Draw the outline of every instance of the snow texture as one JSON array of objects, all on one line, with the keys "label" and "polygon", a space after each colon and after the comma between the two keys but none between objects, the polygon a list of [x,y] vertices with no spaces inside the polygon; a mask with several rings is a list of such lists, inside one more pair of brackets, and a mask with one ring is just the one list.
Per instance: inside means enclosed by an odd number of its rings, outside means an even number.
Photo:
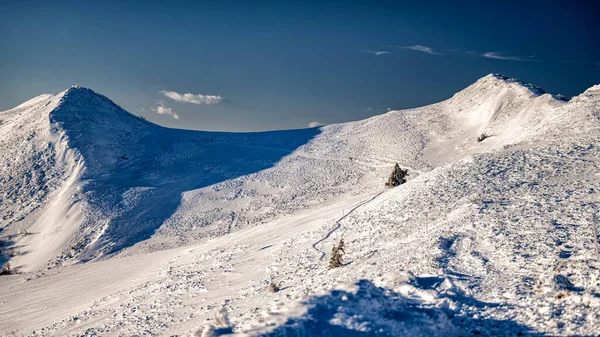
[{"label": "snow texture", "polygon": [[[420,108],[390,112],[361,121],[297,130],[250,133],[201,132],[163,128],[130,114],[90,89],[74,87],[56,95],[42,95],[0,114],[0,220],[3,259],[20,273],[0,277],[0,336],[115,336],[219,334],[232,332],[241,336],[382,336],[549,335],[596,336],[600,330],[600,261],[596,261],[592,227],[598,207],[600,183],[600,85],[566,101],[531,85],[492,73],[445,101]],[[343,237],[345,244],[344,266],[328,270],[326,254]],[[383,186],[396,162],[410,173],[407,183],[388,190]],[[226,328],[214,322],[225,310],[230,314]],[[281,291],[269,292],[270,281],[276,282]],[[482,132],[491,137],[477,143]]]}]

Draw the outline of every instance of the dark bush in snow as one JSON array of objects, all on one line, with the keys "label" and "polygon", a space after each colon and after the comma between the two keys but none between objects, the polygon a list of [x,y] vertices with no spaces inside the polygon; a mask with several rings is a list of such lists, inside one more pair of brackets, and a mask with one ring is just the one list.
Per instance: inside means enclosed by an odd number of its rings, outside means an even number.
[{"label": "dark bush in snow", "polygon": [[408,170],[404,170],[400,168],[398,164],[395,164],[394,169],[387,181],[386,183],[386,187],[395,187],[400,185],[406,182],[406,181],[405,177],[409,175]]},{"label": "dark bush in snow", "polygon": [[339,245],[334,245],[332,249],[332,254],[330,258],[328,269],[332,269],[343,266],[343,256],[345,253],[345,245],[343,239],[340,239]]},{"label": "dark bush in snow", "polygon": [[272,279],[269,286],[269,291],[273,293],[279,292],[280,290],[280,288]]},{"label": "dark bush in snow", "polygon": [[14,273],[10,266],[11,265],[7,262],[2,268],[1,272],[0,270],[0,275],[10,275]]},{"label": "dark bush in snow", "polygon": [[489,138],[489,135],[485,134],[487,133],[483,133],[477,138],[477,142],[481,142],[487,138]]}]

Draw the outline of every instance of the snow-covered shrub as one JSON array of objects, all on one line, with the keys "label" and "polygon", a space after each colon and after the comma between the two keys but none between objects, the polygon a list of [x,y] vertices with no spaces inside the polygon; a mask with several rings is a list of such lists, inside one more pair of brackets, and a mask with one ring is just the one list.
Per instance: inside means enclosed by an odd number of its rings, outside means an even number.
[{"label": "snow-covered shrub", "polygon": [[280,291],[280,288],[272,279],[269,285],[269,291],[273,293],[275,293]]},{"label": "snow-covered shrub", "polygon": [[234,333],[233,332],[233,328],[229,320],[227,310],[224,308],[219,308],[215,313],[215,325],[208,324],[201,328],[195,331],[193,334],[194,337],[216,337]]},{"label": "snow-covered shrub", "polygon": [[10,266],[10,263],[7,262],[2,268],[1,272],[0,270],[0,275],[10,275],[14,273]]},{"label": "snow-covered shrub", "polygon": [[400,185],[406,182],[406,181],[405,177],[409,175],[408,170],[404,170],[400,168],[398,164],[396,163],[392,172],[386,183],[386,187],[395,187]]},{"label": "snow-covered shrub", "polygon": [[478,135],[477,142],[481,142],[487,138],[489,138],[489,135],[485,134],[487,133],[482,133],[479,137]]},{"label": "snow-covered shrub", "polygon": [[340,239],[339,245],[334,245],[332,249],[332,254],[330,258],[328,269],[332,269],[343,266],[343,256],[345,253],[345,245],[343,239]]}]

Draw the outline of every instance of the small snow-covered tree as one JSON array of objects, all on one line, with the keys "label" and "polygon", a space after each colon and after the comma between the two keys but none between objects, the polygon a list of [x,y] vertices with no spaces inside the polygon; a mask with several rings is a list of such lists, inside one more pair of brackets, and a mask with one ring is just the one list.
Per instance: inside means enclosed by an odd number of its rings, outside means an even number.
[{"label": "small snow-covered tree", "polygon": [[227,310],[224,308],[219,308],[215,313],[215,325],[209,324],[205,325],[204,327],[197,330],[193,333],[193,337],[216,337],[231,334],[233,333],[233,328],[229,320]]},{"label": "small snow-covered tree", "polygon": [[481,142],[487,138],[489,138],[489,135],[485,134],[487,133],[483,133],[477,138],[477,142]]},{"label": "small snow-covered tree", "polygon": [[406,181],[405,177],[409,175],[408,170],[404,170],[400,168],[398,164],[396,163],[392,172],[386,183],[386,187],[395,187],[400,185],[406,182]]},{"label": "small snow-covered tree", "polygon": [[338,245],[334,245],[332,249],[332,251],[329,263],[328,269],[332,269],[337,268],[343,266],[343,256],[345,253],[345,244],[342,238],[340,241]]},{"label": "small snow-covered tree", "polygon": [[280,287],[272,280],[271,279],[269,286],[269,291],[273,293],[279,292],[280,291]]},{"label": "small snow-covered tree", "polygon": [[2,268],[1,272],[0,270],[0,275],[9,275],[13,274],[13,270],[11,268],[10,263],[7,262]]}]

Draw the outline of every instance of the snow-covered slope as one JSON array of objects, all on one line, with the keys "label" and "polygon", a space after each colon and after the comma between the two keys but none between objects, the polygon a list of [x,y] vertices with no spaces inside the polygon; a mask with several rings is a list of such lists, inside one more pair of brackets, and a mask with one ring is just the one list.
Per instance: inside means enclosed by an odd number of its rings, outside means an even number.
[{"label": "snow-covered slope", "polygon": [[[126,112],[106,98],[84,88],[72,88],[58,95],[42,95],[0,115],[3,165],[0,188],[3,236],[16,249],[11,264],[26,271],[59,264],[65,267],[0,278],[0,324],[2,332],[73,335],[186,335],[212,317],[215,308],[226,306],[237,331],[249,335],[471,335],[541,334],[588,335],[600,330],[600,275],[594,257],[590,215],[597,205],[600,122],[600,87],[596,86],[567,101],[519,81],[491,73],[446,101],[415,109],[394,111],[361,121],[301,130],[254,133],[212,133],[161,128]],[[349,265],[328,271],[327,260],[332,243],[344,236]],[[393,189],[382,187],[395,162],[410,170],[409,183]],[[267,291],[269,279],[284,283],[282,291],[272,294]],[[69,266],[73,262],[90,260],[114,254],[115,258]],[[475,140],[483,132],[491,136],[480,143]]]},{"label": "snow-covered slope", "polygon": [[[2,227],[18,247],[12,266],[25,270],[34,270],[49,265],[71,261],[88,260],[133,244],[148,237],[169,218],[179,206],[184,192],[226,181],[236,177],[266,169],[318,133],[317,129],[290,131],[284,135],[280,132],[241,134],[213,133],[166,129],[150,123],[126,112],[105,97],[85,88],[75,87],[56,95],[40,96],[14,109],[1,113],[3,137],[2,168]],[[210,223],[205,221],[194,226],[202,226]],[[26,231],[30,235],[15,235]]]}]

